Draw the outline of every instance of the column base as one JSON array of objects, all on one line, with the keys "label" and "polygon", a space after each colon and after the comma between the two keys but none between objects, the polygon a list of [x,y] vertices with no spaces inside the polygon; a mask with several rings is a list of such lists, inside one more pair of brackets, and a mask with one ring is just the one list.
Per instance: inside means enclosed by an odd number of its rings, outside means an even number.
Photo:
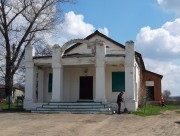
[{"label": "column base", "polygon": [[138,107],[138,102],[134,101],[136,100],[130,99],[132,100],[125,100],[125,105],[129,112],[130,111],[136,111]]},{"label": "column base", "polygon": [[26,99],[25,97],[23,104],[23,108],[27,110],[33,110],[31,109],[35,106],[33,106],[34,104],[33,103],[33,99]]}]

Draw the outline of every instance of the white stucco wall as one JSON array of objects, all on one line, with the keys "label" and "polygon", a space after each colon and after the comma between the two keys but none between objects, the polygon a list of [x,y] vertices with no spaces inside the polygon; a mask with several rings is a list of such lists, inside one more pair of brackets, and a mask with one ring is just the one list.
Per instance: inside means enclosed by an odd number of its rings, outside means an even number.
[{"label": "white stucco wall", "polygon": [[140,89],[140,69],[137,63],[135,61],[135,107],[138,108],[138,97]]},{"label": "white stucco wall", "polygon": [[[63,85],[63,97],[65,102],[74,102],[79,100],[79,93],[80,89],[79,87],[80,81],[80,76],[93,76],[93,99],[95,96],[95,83],[96,85],[95,78],[95,68],[94,66],[90,66],[86,65],[88,66],[79,66],[81,67],[75,66],[69,66],[63,67],[64,76],[63,77],[64,84]],[[106,65],[105,71],[106,75],[105,74],[106,80],[105,79],[106,87],[106,93],[106,98],[107,102],[114,102],[116,103],[118,92],[112,92],[112,72],[124,72],[124,65],[122,64],[118,64],[120,65]],[[52,93],[48,92],[48,77],[50,72],[51,74],[52,70],[47,70],[46,69],[44,78],[45,76],[44,97],[44,102],[47,102],[51,100]],[[88,71],[86,75],[84,72],[85,69],[88,69]]]},{"label": "white stucco wall", "polygon": [[[79,66],[81,67],[76,66],[68,67],[68,66],[63,68],[64,72],[64,84],[63,88],[64,94],[64,101],[69,101],[74,102],[79,100],[80,80],[80,76],[93,76],[93,96],[94,98],[95,90],[95,68],[91,66],[86,65],[84,66]],[[84,73],[84,70],[87,69],[87,74]]]},{"label": "white stucco wall", "polygon": [[117,97],[117,95],[120,93],[116,92],[112,92],[112,72],[124,72],[124,65],[122,64],[120,65],[111,66],[113,65],[107,65],[106,70],[106,96],[107,102],[112,102],[116,103]]},{"label": "white stucco wall", "polygon": [[[106,48],[106,54],[125,54],[125,49],[120,47],[121,46],[118,46],[115,44],[100,36],[97,35],[93,37],[88,41],[95,41],[97,39],[104,41],[107,47]],[[88,46],[85,44],[81,44],[81,45],[68,52],[67,54],[75,54],[73,53],[85,54],[85,53],[89,54],[91,53],[91,49],[86,47]]]},{"label": "white stucco wall", "polygon": [[79,46],[67,53],[68,54],[73,54],[77,53],[81,54],[84,53],[91,54],[91,49],[87,48],[87,44],[83,44]]},{"label": "white stucco wall", "polygon": [[[137,109],[138,103],[138,92],[140,84],[140,73],[139,68],[135,60],[134,45],[132,42],[129,42],[130,45],[125,49],[102,37],[98,36],[95,36],[89,40],[94,41],[97,39],[104,41],[105,42],[96,46],[96,55],[93,57],[83,57],[61,58],[61,49],[58,45],[53,47],[53,55],[52,59],[47,59],[48,61],[43,60],[39,59],[34,61],[36,66],[43,66],[44,70],[44,81],[41,82],[44,84],[43,91],[43,102],[53,101],[53,98],[60,101],[69,102],[75,102],[79,100],[80,84],[80,76],[93,76],[93,99],[98,100],[103,102],[107,101],[109,103],[116,103],[118,92],[112,92],[112,72],[125,72],[125,92],[124,97],[126,102],[126,106],[133,111]],[[68,53],[71,54],[77,53],[81,54],[89,54],[93,51],[84,44],[79,45],[81,46],[75,48]],[[54,73],[56,77],[52,79],[59,80],[52,83],[56,86],[53,86],[54,93],[48,91],[48,87],[49,73]],[[108,54],[121,54],[126,56],[124,57],[104,57]],[[87,74],[83,71],[87,68]],[[32,91],[29,91],[31,95],[34,95]],[[32,72],[28,71],[32,76]],[[103,94],[105,89],[105,95]],[[60,78],[62,74],[62,78]],[[30,90],[32,90],[29,86]],[[124,108],[122,105],[122,109]]]}]

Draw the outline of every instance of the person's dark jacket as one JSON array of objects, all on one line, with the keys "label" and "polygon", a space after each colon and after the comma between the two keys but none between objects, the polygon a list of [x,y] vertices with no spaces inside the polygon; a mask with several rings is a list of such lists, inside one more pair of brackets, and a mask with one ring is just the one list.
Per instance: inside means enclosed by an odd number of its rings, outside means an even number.
[{"label": "person's dark jacket", "polygon": [[119,103],[123,102],[123,97],[121,93],[120,93],[117,98],[117,103]]}]

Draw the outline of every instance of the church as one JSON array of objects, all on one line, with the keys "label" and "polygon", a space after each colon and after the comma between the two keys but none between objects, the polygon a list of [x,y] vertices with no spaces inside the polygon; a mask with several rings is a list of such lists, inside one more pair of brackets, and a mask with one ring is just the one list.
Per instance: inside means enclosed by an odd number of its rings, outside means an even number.
[{"label": "church", "polygon": [[68,103],[72,102],[75,103],[79,101],[86,101],[99,102],[111,105],[115,104],[117,99],[118,93],[124,91],[124,102],[129,111],[136,111],[139,105],[143,103],[144,98],[146,98],[150,101],[159,101],[161,96],[161,80],[163,76],[159,74],[146,70],[141,54],[135,51],[133,41],[128,41],[123,45],[106,36],[98,31],[95,32],[83,39],[76,39],[68,42],[61,46],[56,44],[52,48],[52,56],[35,56],[33,47],[29,46],[26,47],[25,57],[26,67],[26,80],[25,91],[24,108],[27,110],[33,110],[49,102]]}]

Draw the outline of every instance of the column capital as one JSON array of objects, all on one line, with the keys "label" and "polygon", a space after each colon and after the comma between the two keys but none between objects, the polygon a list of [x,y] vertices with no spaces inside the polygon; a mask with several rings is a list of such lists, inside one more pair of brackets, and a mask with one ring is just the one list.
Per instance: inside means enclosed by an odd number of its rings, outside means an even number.
[{"label": "column capital", "polygon": [[135,58],[134,43],[133,41],[127,41],[125,44],[125,66],[128,67],[133,67],[134,66]]},{"label": "column capital", "polygon": [[35,52],[34,48],[30,45],[28,45],[27,47],[26,45],[25,52],[25,61],[33,61],[33,56],[35,56]]},{"label": "column capital", "polygon": [[96,50],[96,57],[95,55],[96,61],[96,67],[103,67],[105,64],[105,59],[106,51],[106,47],[104,42],[98,39],[95,40]]},{"label": "column capital", "polygon": [[53,53],[52,54],[52,67],[55,68],[61,68],[62,66],[61,61],[61,57],[62,49],[59,45],[55,44],[52,48]]},{"label": "column capital", "polygon": [[34,63],[31,61],[27,61],[25,65],[27,69],[28,68],[34,68]]}]

